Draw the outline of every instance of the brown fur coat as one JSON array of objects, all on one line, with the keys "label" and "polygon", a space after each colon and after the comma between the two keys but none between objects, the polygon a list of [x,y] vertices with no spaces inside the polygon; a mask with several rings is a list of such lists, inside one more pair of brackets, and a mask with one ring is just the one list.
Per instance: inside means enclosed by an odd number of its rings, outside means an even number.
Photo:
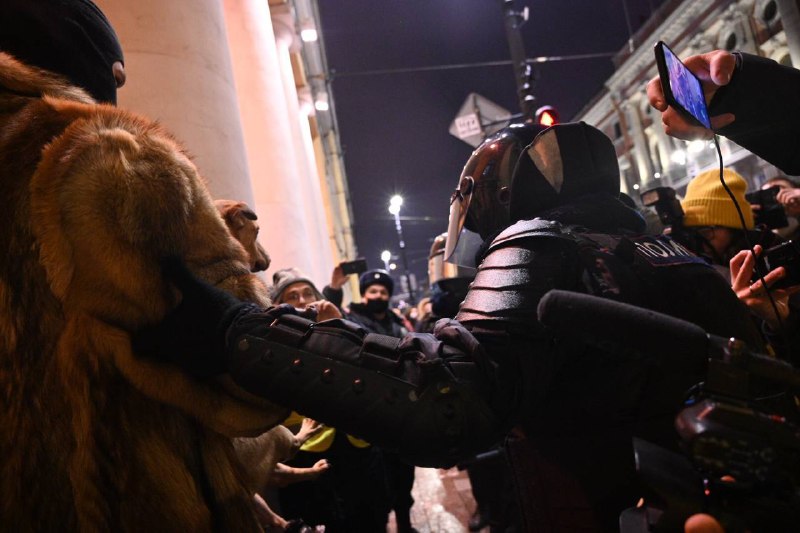
[{"label": "brown fur coat", "polygon": [[157,260],[168,255],[180,255],[198,276],[243,298],[267,304],[265,286],[249,272],[243,247],[230,236],[192,162],[174,140],[156,124],[112,107],[95,104],[86,94],[47,73],[26,67],[0,52],[0,442],[0,530],[245,531],[257,529],[246,479],[234,456],[230,437],[259,435],[285,418],[287,410],[262,403],[228,385],[195,381],[171,366],[131,353],[130,333],[163,317],[176,302],[176,293],[161,277]]}]

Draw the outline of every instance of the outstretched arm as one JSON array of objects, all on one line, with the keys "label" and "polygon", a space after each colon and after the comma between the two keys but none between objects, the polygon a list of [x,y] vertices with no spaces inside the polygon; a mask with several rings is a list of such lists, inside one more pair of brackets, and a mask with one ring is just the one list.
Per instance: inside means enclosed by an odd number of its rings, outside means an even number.
[{"label": "outstretched arm", "polygon": [[282,306],[266,309],[243,303],[193,277],[184,267],[172,264],[165,273],[181,292],[183,301],[163,323],[148,330],[137,339],[138,353],[161,357],[163,353],[188,372],[208,376],[227,371],[238,385],[246,390],[386,448],[398,450],[408,461],[425,466],[448,466],[497,442],[508,427],[488,404],[493,392],[493,366],[474,337],[456,321],[438,322],[435,334],[411,334],[401,339],[373,334],[340,318],[317,323],[297,315],[292,307]]}]

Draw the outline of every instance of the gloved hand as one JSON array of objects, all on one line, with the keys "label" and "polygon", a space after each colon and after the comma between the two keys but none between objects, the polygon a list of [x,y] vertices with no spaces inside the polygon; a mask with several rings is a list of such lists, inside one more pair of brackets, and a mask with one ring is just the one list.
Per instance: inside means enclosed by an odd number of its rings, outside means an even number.
[{"label": "gloved hand", "polygon": [[[473,362],[480,369],[480,373],[485,379],[487,385],[494,385],[496,369],[497,364],[489,358],[480,342],[474,337],[472,333],[459,322],[453,319],[444,318],[437,321],[434,327],[434,336],[448,347],[453,347],[467,355],[469,360]],[[450,355],[447,347],[443,355],[446,357]]]},{"label": "gloved hand", "polygon": [[181,259],[173,257],[162,261],[162,271],[165,278],[179,289],[182,295],[181,303],[159,323],[145,328],[133,336],[133,350],[139,355],[154,357],[177,364],[189,373],[199,377],[208,377],[225,372],[225,337],[227,329],[236,316],[255,310],[260,311],[258,306],[242,302],[233,296],[195,277],[187,268]]}]

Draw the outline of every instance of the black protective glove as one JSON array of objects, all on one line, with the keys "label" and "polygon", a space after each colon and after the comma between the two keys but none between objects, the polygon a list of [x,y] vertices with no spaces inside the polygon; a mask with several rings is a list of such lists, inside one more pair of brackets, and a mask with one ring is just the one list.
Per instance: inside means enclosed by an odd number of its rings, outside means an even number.
[{"label": "black protective glove", "polygon": [[162,271],[165,278],[179,289],[182,295],[181,303],[159,323],[145,328],[133,336],[133,350],[139,355],[154,357],[174,363],[193,375],[203,378],[226,372],[225,355],[225,340],[227,329],[237,315],[261,309],[253,304],[242,302],[230,294],[194,277],[180,258],[167,258],[162,263]]}]

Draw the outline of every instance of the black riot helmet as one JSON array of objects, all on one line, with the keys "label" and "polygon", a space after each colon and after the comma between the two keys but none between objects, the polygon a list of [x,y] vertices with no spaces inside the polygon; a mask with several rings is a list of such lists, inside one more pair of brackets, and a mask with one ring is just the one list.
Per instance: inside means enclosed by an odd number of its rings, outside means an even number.
[{"label": "black riot helmet", "polygon": [[[524,123],[512,124],[488,137],[479,145],[471,155],[463,169],[456,189],[451,197],[447,244],[445,258],[450,260],[462,230],[466,229],[470,233],[463,238],[471,241],[484,239],[509,225],[510,217],[511,184],[514,170],[522,152],[545,127],[529,121]],[[459,264],[469,264],[469,261],[455,261]]]},{"label": "black riot helmet", "polygon": [[511,222],[535,218],[541,211],[566,204],[584,195],[602,193],[618,197],[620,190],[620,175],[616,151],[610,138],[596,128],[580,121],[555,125],[540,133],[520,158],[512,179],[510,208]]},{"label": "black riot helmet", "polygon": [[[581,122],[559,124],[540,130],[515,159],[513,168],[500,173],[503,181],[497,188],[503,190],[502,202],[492,201],[484,195],[477,195],[477,181],[473,187],[462,187],[468,174],[466,166],[459,189],[453,195],[446,259],[471,266],[470,257],[485,238],[515,222],[534,218],[545,210],[566,204],[586,194],[606,193],[616,197],[619,193],[619,170],[615,148],[611,140],[598,129]],[[454,216],[454,206],[459,206],[461,224]],[[482,148],[482,144],[468,162],[467,167]],[[466,197],[465,192],[473,193],[463,202],[459,197]],[[477,239],[468,232],[476,232],[481,236]]]}]

